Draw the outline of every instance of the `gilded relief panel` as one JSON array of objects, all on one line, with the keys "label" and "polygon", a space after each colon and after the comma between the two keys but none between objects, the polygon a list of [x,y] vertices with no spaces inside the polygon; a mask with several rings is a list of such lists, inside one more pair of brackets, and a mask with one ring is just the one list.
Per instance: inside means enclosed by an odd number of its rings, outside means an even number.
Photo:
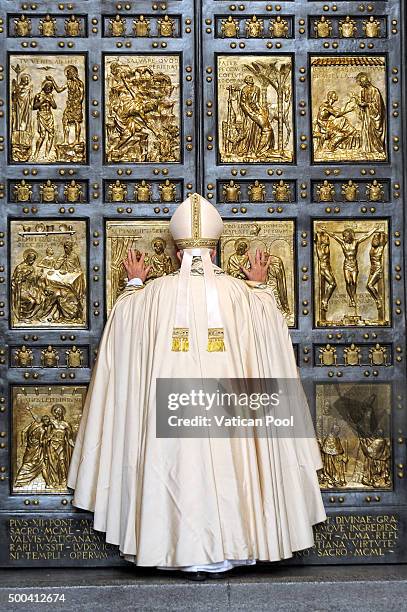
[{"label": "gilded relief panel", "polygon": [[86,393],[86,386],[67,386],[53,385],[34,387],[13,387],[12,392],[13,421],[12,428],[12,467],[13,473],[12,492],[26,494],[67,494],[67,476],[75,440],[80,421]]},{"label": "gilded relief panel", "polygon": [[158,16],[147,14],[129,15],[123,16],[117,13],[114,17],[103,15],[103,22],[104,27],[103,36],[116,38],[125,37],[150,38],[180,38],[182,34],[181,20],[179,15],[171,15],[167,14]]},{"label": "gilded relief panel", "polygon": [[292,163],[294,156],[292,102],[292,56],[274,55],[242,55],[219,55],[217,59],[217,101],[219,157],[221,163]]},{"label": "gilded relief panel", "polygon": [[219,181],[217,186],[218,196],[218,202],[223,203],[243,203],[247,202],[256,203],[284,203],[295,202],[297,199],[297,190],[296,181],[290,180],[254,180],[252,181],[232,179],[228,181]]},{"label": "gilded relief panel", "polygon": [[119,294],[125,287],[128,280],[123,262],[129,249],[135,249],[138,257],[144,252],[146,264],[152,267],[145,282],[170,273],[179,268],[179,261],[176,255],[176,247],[169,232],[169,221],[135,221],[107,221],[106,226],[106,293],[107,315],[109,315],[111,309]]},{"label": "gilded relief panel", "polygon": [[168,204],[183,201],[184,186],[183,181],[178,179],[152,180],[141,179],[140,181],[117,179],[113,181],[104,181],[104,200],[108,203],[119,203],[132,202],[141,204],[144,203],[159,203]]},{"label": "gilded relief panel", "polygon": [[8,35],[12,37],[25,38],[30,37],[34,38],[37,37],[50,38],[57,37],[82,38],[87,37],[88,31],[87,15],[76,15],[72,14],[68,16],[51,14],[41,15],[22,13],[24,14],[10,14],[8,17]]},{"label": "gilded relief panel", "polygon": [[388,248],[389,232],[388,219],[364,220],[338,220],[314,221],[314,279],[315,323],[316,327],[337,326],[390,326],[389,252]]},{"label": "gilded relief panel", "polygon": [[[326,179],[317,181],[312,180],[311,183],[312,202],[319,202],[323,203],[338,202],[348,203],[355,202],[365,202],[374,203],[389,202],[391,199],[391,187],[389,179],[381,179],[379,180],[374,178],[370,180],[350,179],[344,181]],[[400,195],[395,189],[392,196],[396,198]]]},{"label": "gilded relief panel", "polygon": [[85,328],[87,323],[87,311],[86,306],[87,284],[86,280],[87,260],[86,221],[73,220],[65,221],[52,219],[42,220],[14,220],[10,222],[11,262],[11,281],[10,285],[11,301],[11,325],[15,328],[46,327],[72,327]]},{"label": "gilded relief panel", "polygon": [[224,231],[220,240],[220,247],[221,267],[229,274],[237,278],[246,279],[245,273],[240,268],[249,268],[250,264],[248,254],[255,254],[256,249],[262,249],[273,258],[268,273],[267,283],[272,289],[278,306],[289,326],[295,326],[295,306],[296,302],[295,279],[295,263],[294,234],[295,230],[294,221],[280,221],[237,221],[225,222]]},{"label": "gilded relief panel", "polygon": [[8,196],[10,201],[23,204],[32,203],[48,204],[65,203],[70,204],[85,203],[89,202],[89,188],[88,181],[71,179],[66,181],[49,179],[39,180],[30,180],[22,179],[18,180],[9,181],[8,186]]},{"label": "gilded relief panel", "polygon": [[309,17],[309,34],[310,38],[326,39],[336,38],[345,39],[374,39],[387,37],[387,17],[383,16],[371,15],[364,17],[351,15],[339,16],[328,16],[323,15],[319,16]]},{"label": "gilded relief panel", "polygon": [[215,21],[216,25],[216,37],[229,39],[238,38],[245,38],[249,39],[258,38],[281,38],[285,39],[294,37],[294,21],[292,16],[280,15],[273,17],[266,15],[254,15],[250,16],[246,15],[242,16],[232,14],[227,16],[217,16]]},{"label": "gilded relief panel", "polygon": [[180,139],[181,129],[180,104],[181,88],[180,76],[181,62],[179,54],[143,55],[105,55],[105,149],[106,161],[111,163],[136,162],[149,162],[164,163],[181,161]]},{"label": "gilded relief panel", "polygon": [[51,54],[10,54],[9,59],[9,108],[10,158],[12,163],[35,163],[44,164],[67,163],[86,163],[86,67],[84,55],[66,54],[55,55]]},{"label": "gilded relief panel", "polygon": [[391,417],[391,386],[387,384],[376,384],[351,383],[331,384],[316,384],[316,432],[324,467],[319,472],[319,478],[322,489],[359,489],[372,490],[392,488],[392,449],[390,433]]},{"label": "gilded relief panel", "polygon": [[387,161],[387,107],[386,62],[385,56],[311,56],[311,98],[312,112],[313,158],[315,162],[380,162]]},{"label": "gilded relief panel", "polygon": [[357,368],[362,366],[387,367],[394,364],[394,352],[393,345],[388,343],[356,343],[344,344],[335,342],[334,344],[328,343],[324,345],[314,344],[314,365],[321,367],[355,367]]},{"label": "gilded relief panel", "polygon": [[[7,129],[0,147],[4,172],[0,187],[5,226],[0,229],[4,283],[0,285],[0,370],[6,385],[0,401],[11,410],[0,411],[3,446],[0,532],[3,542],[0,565],[119,564],[117,551],[95,536],[91,523],[70,506],[66,477],[103,326],[128,278],[123,263],[129,247],[144,253],[152,268],[147,281],[178,270],[179,262],[168,228],[169,216],[190,192],[198,191],[218,208],[226,223],[217,260],[227,273],[243,279],[249,253],[260,247],[273,256],[267,281],[290,328],[296,359],[310,399],[323,466],[318,475],[330,518],[316,530],[316,546],[296,556],[307,563],[392,562],[406,560],[402,543],[405,518],[405,447],[403,405],[405,338],[403,255],[403,160],[401,120],[406,109],[401,87],[404,59],[400,51],[403,25],[400,0],[374,1],[359,11],[358,3],[344,0],[337,9],[323,10],[326,1],[288,0],[282,7],[256,2],[230,8],[223,2],[180,0],[163,10],[144,6],[111,5],[95,0],[78,0],[72,8],[67,4],[19,8],[4,1],[0,50],[0,113]],[[60,529],[61,555],[49,550],[49,529]],[[78,545],[73,552],[64,530],[75,530]],[[24,532],[31,521],[37,533],[30,539]],[[383,527],[395,528],[397,547]],[[342,535],[333,547],[330,527]],[[89,554],[89,537],[96,546]]]},{"label": "gilded relief panel", "polygon": [[17,368],[77,368],[90,367],[89,346],[85,345],[79,345],[74,344],[70,346],[64,345],[53,345],[55,344],[28,346],[26,343],[19,346],[10,346],[10,367]]}]

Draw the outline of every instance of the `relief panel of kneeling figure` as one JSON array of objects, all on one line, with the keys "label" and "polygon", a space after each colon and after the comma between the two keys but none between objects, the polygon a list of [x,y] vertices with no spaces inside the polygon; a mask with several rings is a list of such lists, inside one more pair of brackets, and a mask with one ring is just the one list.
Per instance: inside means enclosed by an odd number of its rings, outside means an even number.
[{"label": "relief panel of kneeling figure", "polygon": [[12,327],[18,328],[33,327],[86,327],[87,321],[86,296],[88,284],[86,280],[87,266],[86,222],[73,220],[66,224],[63,220],[48,219],[43,221],[14,220],[10,222],[11,252],[10,306]]},{"label": "relief panel of kneeling figure", "polygon": [[290,163],[294,160],[292,101],[292,60],[290,56],[240,55],[219,55],[217,62],[218,134],[220,163],[264,163],[271,162]]},{"label": "relief panel of kneeling figure", "polygon": [[384,56],[357,57],[347,56],[312,56],[311,61],[311,96],[312,112],[313,156],[314,162],[354,162],[387,161],[387,116],[386,101],[387,97],[386,76],[386,60]]}]

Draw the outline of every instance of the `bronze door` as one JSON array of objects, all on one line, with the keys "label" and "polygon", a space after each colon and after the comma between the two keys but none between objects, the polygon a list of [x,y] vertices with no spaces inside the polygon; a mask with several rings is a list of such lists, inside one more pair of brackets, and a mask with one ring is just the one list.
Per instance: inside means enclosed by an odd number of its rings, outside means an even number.
[{"label": "bronze door", "polygon": [[403,6],[400,0],[326,3],[306,0],[233,4],[219,0],[118,3],[81,0],[71,4],[43,1],[17,10],[11,1],[3,2],[0,26],[1,205],[0,364],[0,510],[1,566],[109,565],[122,563],[115,547],[106,544],[102,533],[92,531],[92,515],[72,507],[65,477],[93,362],[106,317],[127,279],[121,260],[129,247],[147,251],[154,278],[176,266],[167,220],[187,194],[198,190],[218,207],[226,223],[219,251],[219,263],[231,274],[240,274],[235,262],[247,264],[247,252],[259,245],[272,255],[269,282],[289,326],[315,422],[324,465],[319,477],[330,519],[316,530],[316,547],[293,557],[296,563],[397,562],[406,558],[402,543],[406,533],[405,408],[404,209],[402,53]]}]

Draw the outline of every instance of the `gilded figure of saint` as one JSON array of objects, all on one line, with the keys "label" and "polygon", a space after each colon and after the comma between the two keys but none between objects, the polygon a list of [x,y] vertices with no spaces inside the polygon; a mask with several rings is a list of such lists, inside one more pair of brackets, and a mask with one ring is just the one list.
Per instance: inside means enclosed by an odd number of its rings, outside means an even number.
[{"label": "gilded figure of saint", "polygon": [[272,152],[274,148],[274,133],[270,121],[269,112],[266,106],[262,105],[262,99],[260,87],[254,84],[254,79],[251,75],[247,75],[244,80],[245,84],[241,91],[240,98],[240,107],[244,120],[244,126],[243,128],[245,136],[239,147],[239,151],[241,155],[258,157],[268,152]]},{"label": "gilded figure of saint", "polygon": [[316,122],[314,134],[318,141],[317,150],[326,148],[330,151],[335,151],[339,148],[352,148],[356,137],[356,129],[347,119],[345,115],[353,111],[355,106],[347,103],[344,107],[340,109],[335,106],[338,101],[338,95],[336,91],[332,90],[327,93],[325,101],[319,107]]},{"label": "gilded figure of saint", "polygon": [[49,245],[46,249],[46,255],[37,263],[37,267],[40,268],[55,269],[56,261],[55,253],[53,247]]},{"label": "gilded figure of saint", "polygon": [[13,272],[11,282],[12,306],[13,314],[18,321],[23,320],[28,320],[36,316],[40,310],[42,302],[42,296],[43,280],[42,275],[34,264],[38,256],[38,252],[30,247],[23,252],[23,261],[16,266]]},{"label": "gilded figure of saint", "polygon": [[[85,292],[85,277],[79,257],[74,250],[74,245],[71,241],[67,240],[63,244],[63,254],[55,260],[55,270],[60,275],[53,275],[48,278],[47,293],[43,306],[44,312],[52,314],[58,320],[62,319],[66,321],[82,321]],[[67,277],[66,283],[63,281]]]},{"label": "gilded figure of saint", "polygon": [[328,303],[333,293],[337,286],[336,280],[332,268],[330,256],[330,242],[328,233],[324,231],[318,231],[315,238],[316,244],[316,250],[318,261],[318,267],[321,289],[321,295],[320,299],[321,305],[321,311],[326,312],[328,309]]},{"label": "gilded figure of saint", "polygon": [[59,87],[52,76],[46,77],[51,81],[56,92],[61,93],[66,90],[67,94],[66,102],[62,120],[64,135],[64,144],[70,144],[69,139],[69,130],[72,124],[74,128],[74,139],[72,144],[80,144],[81,128],[83,120],[84,84],[80,78],[77,67],[73,65],[69,65],[64,68],[64,73],[66,77],[66,84]]},{"label": "gilded figure of saint", "polygon": [[355,96],[353,98],[359,109],[361,118],[361,126],[360,130],[361,138],[360,148],[367,153],[385,153],[385,130],[386,110],[384,100],[379,88],[373,85],[370,78],[367,73],[361,72],[356,77],[356,81],[361,89],[359,98]]},{"label": "gilded figure of saint", "polygon": [[53,404],[50,413],[51,427],[47,429],[45,441],[46,449],[45,460],[46,470],[50,484],[56,488],[66,487],[67,476],[74,445],[74,440],[72,427],[65,419],[66,408],[61,404]]},{"label": "gilded figure of saint", "polygon": [[40,418],[31,413],[34,419],[25,427],[21,433],[21,444],[24,448],[24,452],[22,462],[18,470],[14,483],[14,487],[18,488],[27,486],[38,477],[41,475],[46,484],[51,484],[47,472],[46,458],[48,434],[52,426],[50,417],[47,413]]},{"label": "gilded figure of saint", "polygon": [[343,270],[346,288],[350,301],[350,306],[356,308],[356,298],[357,282],[359,271],[357,258],[359,246],[362,242],[366,240],[376,232],[379,232],[378,228],[373,228],[371,231],[364,234],[358,238],[356,238],[354,230],[351,228],[345,228],[341,235],[329,231],[325,228],[323,228],[324,232],[338,242],[342,249],[344,257]]},{"label": "gilded figure of saint", "polygon": [[382,430],[378,429],[375,433],[370,436],[360,436],[359,440],[364,459],[362,483],[367,486],[377,488],[387,486],[391,483],[390,468],[391,447],[388,439],[384,437]]},{"label": "gilded figure of saint", "polygon": [[31,248],[24,251],[24,260],[16,266],[12,278],[12,297],[13,311],[16,322],[22,322],[31,323],[36,320],[42,321],[46,320],[61,323],[82,322],[84,306],[85,286],[85,276],[78,256],[74,251],[74,244],[69,240],[65,240],[63,244],[63,253],[60,257],[49,253],[47,262],[43,260],[36,266],[35,262],[38,256],[37,252]]},{"label": "gilded figure of saint", "polygon": [[[10,75],[14,72],[18,75],[10,80],[10,119],[11,155],[13,162],[33,162],[45,164],[60,162],[69,163],[84,163],[86,153],[86,141],[81,131],[85,129],[86,118],[83,109],[85,98],[85,59],[83,55],[65,54],[53,55],[27,54],[13,55],[10,65],[11,70]],[[65,83],[58,83],[61,74],[66,77]]]},{"label": "gilded figure of saint", "polygon": [[323,463],[322,478],[323,484],[325,484],[329,487],[341,487],[347,484],[345,476],[347,464],[349,459],[339,435],[340,431],[339,426],[335,424],[332,427],[331,433],[322,441],[321,448]]},{"label": "gilded figure of saint", "polygon": [[288,300],[286,278],[284,264],[281,258],[265,250],[265,257],[271,258],[271,263],[268,269],[268,274],[266,282],[272,289],[279,309],[284,315],[289,315],[291,312]]},{"label": "gilded figure of saint", "polygon": [[31,76],[27,73],[23,71],[21,67],[17,65],[13,68],[17,75],[17,78],[12,80],[11,85],[11,134],[13,150],[13,157],[20,161],[26,161],[31,152],[32,140],[34,132],[33,117],[33,86]]},{"label": "gilded figure of saint", "polygon": [[57,259],[56,264],[56,268],[64,272],[75,272],[82,271],[81,263],[78,254],[74,250],[74,245],[72,241],[66,240],[63,244],[63,254]]},{"label": "gilded figure of saint", "polygon": [[370,266],[369,275],[366,287],[376,304],[379,314],[379,318],[383,318],[383,299],[384,297],[383,292],[384,270],[383,264],[384,254],[384,250],[388,241],[388,237],[386,233],[382,231],[375,231],[372,237],[371,246],[369,254],[370,260]]},{"label": "gilded figure of saint", "polygon": [[[368,56],[358,57],[349,55],[335,56],[328,57],[314,56],[311,60],[311,80],[314,156],[315,162],[329,162],[352,161],[362,162],[375,161],[385,161],[387,157],[386,139],[387,135],[386,86],[386,58],[382,56]],[[365,67],[361,72],[360,65]]]},{"label": "gilded figure of saint", "polygon": [[157,237],[151,242],[154,252],[148,259],[148,265],[151,265],[151,269],[148,275],[149,279],[158,277],[169,274],[173,271],[173,264],[170,256],[165,253],[166,246],[166,242],[163,238]]},{"label": "gilded figure of saint", "polygon": [[40,92],[34,96],[33,109],[37,111],[37,131],[38,135],[35,145],[35,149],[33,161],[37,161],[43,144],[45,143],[45,157],[49,158],[54,145],[55,132],[55,128],[53,112],[57,107],[57,105],[53,94],[54,88],[53,82],[50,78],[46,78],[42,84]]},{"label": "gilded figure of saint", "polygon": [[242,269],[243,268],[249,269],[250,267],[249,256],[248,258],[249,245],[247,241],[243,239],[236,240],[234,245],[235,251],[229,258],[227,262],[226,271],[229,274],[237,278],[245,279],[246,277]]},{"label": "gilded figure of saint", "polygon": [[74,245],[70,240],[66,240],[63,244],[63,254],[56,258],[55,265],[55,270],[59,272],[63,277],[65,274],[72,273],[72,281],[66,284],[60,281],[52,281],[52,276],[49,280],[48,295],[43,306],[45,312],[53,313],[58,319],[61,318],[68,321],[81,319],[83,312],[83,299],[85,295],[85,275],[78,255],[74,250]]}]

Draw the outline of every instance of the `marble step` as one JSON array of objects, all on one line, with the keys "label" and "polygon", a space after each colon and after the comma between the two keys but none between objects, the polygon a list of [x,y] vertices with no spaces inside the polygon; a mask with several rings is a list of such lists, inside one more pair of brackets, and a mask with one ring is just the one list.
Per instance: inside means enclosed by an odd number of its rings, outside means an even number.
[{"label": "marble step", "polygon": [[[235,569],[222,580],[209,580],[199,583],[189,581],[176,574],[137,569],[130,565],[124,568],[32,569],[4,569],[0,575],[0,610],[9,612],[46,611],[66,612],[85,611],[89,612],[132,611],[148,612],[157,610],[174,611],[194,611],[307,612],[400,612],[407,611],[407,565],[369,565],[284,567],[271,565],[246,569]],[[13,603],[9,601],[9,596],[14,594],[17,601]],[[40,603],[49,595],[53,602]]]}]

